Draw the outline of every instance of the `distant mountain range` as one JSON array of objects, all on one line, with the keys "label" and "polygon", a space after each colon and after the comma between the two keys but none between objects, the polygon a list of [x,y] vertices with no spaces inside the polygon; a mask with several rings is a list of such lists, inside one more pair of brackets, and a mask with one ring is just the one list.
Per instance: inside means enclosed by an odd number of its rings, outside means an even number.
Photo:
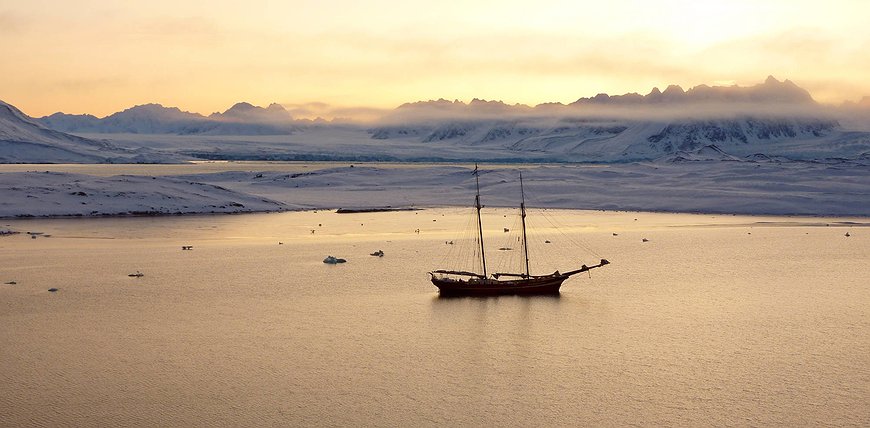
[{"label": "distant mountain range", "polygon": [[[790,82],[769,77],[763,83],[749,87],[700,85],[686,90],[672,84],[663,91],[654,88],[648,94],[598,95],[567,104],[549,103],[532,106],[474,99],[470,102],[435,100],[403,104],[387,114],[377,124],[353,125],[295,120],[285,108],[277,104],[261,107],[239,102],[227,110],[207,116],[157,104],[141,105],[104,117],[58,113],[34,120],[6,103],[0,111],[0,162],[68,162],[163,161],[188,157],[218,160],[347,160],[435,161],[480,160],[511,162],[626,162],[658,159],[668,156],[697,159],[697,152],[712,146],[728,156],[787,156],[792,159],[807,160],[835,157],[864,160],[870,152],[870,129],[861,128],[870,116],[870,98],[839,108],[820,106],[807,91]],[[241,136],[232,139],[174,138],[170,135],[203,136]],[[105,135],[112,143],[68,134]],[[292,138],[259,137],[294,134]]]},{"label": "distant mountain range", "polygon": [[148,104],[136,106],[103,118],[98,118],[92,115],[73,115],[62,113],[56,113],[35,120],[47,127],[65,132],[86,133],[109,133],[203,135],[260,135],[289,134],[298,129],[288,111],[278,104],[272,104],[265,108],[242,102],[234,105],[223,113],[216,113],[206,116],[181,110],[176,107],[165,107],[159,104]]},{"label": "distant mountain range", "polygon": [[130,150],[117,147],[107,142],[80,137],[44,127],[13,106],[0,101],[0,162],[5,163],[133,163],[170,162],[176,157],[155,153],[146,149]]},{"label": "distant mountain range", "polygon": [[441,99],[402,104],[391,115],[398,120],[421,118],[438,118],[447,115],[469,115],[492,116],[509,114],[528,115],[545,115],[570,114],[578,108],[613,107],[645,108],[649,109],[667,107],[677,110],[681,108],[708,107],[732,107],[729,112],[738,112],[749,104],[761,108],[771,106],[810,107],[818,106],[809,93],[789,80],[780,81],[770,75],[764,83],[747,87],[735,86],[717,86],[699,85],[684,91],[679,85],[670,85],[664,91],[654,88],[646,95],[631,93],[613,96],[603,93],[591,97],[581,98],[569,104],[557,103],[544,103],[532,107],[520,104],[509,105],[500,101],[490,101],[475,99],[468,103]]},{"label": "distant mountain range", "polygon": [[770,75],[764,83],[748,87],[732,86],[717,86],[699,85],[684,91],[679,85],[670,85],[663,92],[654,87],[651,92],[645,96],[635,93],[613,96],[605,94],[600,94],[590,98],[581,98],[571,104],[652,104],[675,103],[750,103],[773,104],[785,103],[792,104],[815,104],[809,92],[799,87],[788,79],[782,82]]},{"label": "distant mountain range", "polygon": [[[373,139],[386,140],[411,140],[432,146],[433,152],[446,145],[458,145],[482,149],[500,147],[507,153],[523,153],[566,161],[595,161],[604,162],[650,160],[679,152],[690,152],[713,144],[727,151],[741,154],[764,153],[786,142],[817,141],[837,135],[840,125],[836,120],[799,117],[741,116],[730,118],[708,119],[677,119],[661,121],[616,119],[602,120],[564,119],[555,122],[541,119],[508,120],[445,121],[427,124],[383,126],[370,130]],[[858,152],[870,150],[870,144],[865,142],[860,145]]]},{"label": "distant mountain range", "polygon": [[[436,100],[404,104],[398,108],[380,125],[370,129],[371,138],[381,140],[411,140],[427,144],[449,143],[482,148],[500,146],[510,152],[549,156],[564,161],[597,161],[604,162],[650,160],[679,153],[692,152],[713,145],[722,150],[743,156],[755,153],[778,152],[788,146],[809,148],[821,141],[837,141],[827,151],[850,157],[864,154],[870,147],[865,133],[844,133],[833,109],[818,105],[808,92],[790,81],[780,81],[770,76],[762,84],[746,87],[701,85],[685,90],[674,84],[662,91],[654,87],[646,96],[635,93],[613,96],[601,94],[567,104],[548,103],[535,106],[509,105],[498,101],[472,100],[469,104],[460,101]],[[813,159],[825,150],[820,147],[806,156]],[[788,153],[796,157],[803,157],[798,148]]]},{"label": "distant mountain range", "polygon": [[[664,91],[654,88],[646,95],[631,93],[620,95],[599,94],[593,97],[581,98],[569,104],[555,103],[544,103],[533,107],[520,104],[509,105],[501,101],[490,101],[475,99],[468,103],[441,99],[402,104],[383,118],[383,122],[391,124],[452,119],[503,118],[507,116],[553,116],[595,113],[596,109],[605,109],[607,114],[613,114],[612,108],[645,109],[649,111],[693,112],[700,106],[704,108],[720,108],[739,113],[750,105],[754,108],[766,108],[772,106],[787,106],[792,109],[818,106],[809,93],[789,80],[779,81],[770,75],[764,83],[748,87],[699,85],[684,91],[680,86],[670,85]],[[223,112],[217,112],[207,116],[157,104],[140,105],[100,118],[90,115],[73,115],[60,112],[34,120],[49,128],[65,132],[200,135],[288,135],[313,122],[295,120],[285,108],[275,103],[263,108],[241,101]]]}]

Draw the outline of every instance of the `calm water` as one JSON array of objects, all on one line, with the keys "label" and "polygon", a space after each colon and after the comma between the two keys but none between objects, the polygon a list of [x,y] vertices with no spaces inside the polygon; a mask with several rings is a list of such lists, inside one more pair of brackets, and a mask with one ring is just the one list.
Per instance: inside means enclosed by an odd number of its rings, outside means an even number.
[{"label": "calm water", "polygon": [[[0,227],[51,234],[34,240],[24,234],[0,238],[0,282],[17,281],[17,285],[0,285],[0,425],[297,426],[321,425],[380,426],[736,425],[747,426],[870,425],[870,228],[818,219],[550,211],[563,233],[532,235],[539,274],[608,258],[613,265],[567,281],[559,297],[439,298],[424,272],[443,266],[460,247],[445,244],[468,224],[468,210],[447,209],[412,212],[340,215],[328,212],[156,218],[0,221]],[[516,257],[517,251],[498,251],[513,235],[502,231],[517,224],[506,210],[485,216],[494,266],[498,255]],[[328,254],[349,259],[345,265],[327,266],[320,261]],[[595,254],[564,245],[568,241],[588,246]],[[380,248],[387,254],[381,259],[367,254]],[[126,276],[136,270],[146,273],[141,279]]]}]

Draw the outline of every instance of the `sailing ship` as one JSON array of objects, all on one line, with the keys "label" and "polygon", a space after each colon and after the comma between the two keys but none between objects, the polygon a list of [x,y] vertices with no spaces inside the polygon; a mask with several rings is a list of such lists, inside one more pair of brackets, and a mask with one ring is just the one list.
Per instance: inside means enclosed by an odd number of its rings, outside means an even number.
[{"label": "sailing ship", "polygon": [[477,226],[480,260],[482,268],[482,273],[466,271],[439,269],[429,272],[432,282],[439,290],[441,295],[478,296],[501,295],[531,295],[558,294],[563,282],[574,275],[607,265],[609,261],[602,258],[599,263],[591,266],[583,265],[579,268],[564,272],[556,271],[550,274],[540,275],[531,275],[529,265],[528,242],[526,228],[526,212],[522,173],[519,174],[521,195],[520,211],[522,223],[522,243],[525,259],[525,273],[495,273],[488,275],[487,270],[483,231],[480,211],[482,207],[480,197],[479,170],[476,164],[474,171],[476,187],[475,205],[477,217]]}]

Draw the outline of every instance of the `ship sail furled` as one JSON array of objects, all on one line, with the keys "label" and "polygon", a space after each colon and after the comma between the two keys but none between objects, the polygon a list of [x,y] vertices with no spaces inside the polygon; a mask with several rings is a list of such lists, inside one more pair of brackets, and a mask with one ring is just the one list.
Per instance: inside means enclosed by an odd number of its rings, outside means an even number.
[{"label": "ship sail furled", "polygon": [[[522,248],[524,273],[499,272],[489,275],[487,269],[486,250],[481,212],[483,207],[480,194],[480,168],[476,164],[473,173],[475,180],[475,222],[477,247],[475,252],[479,259],[482,273],[463,269],[439,269],[429,272],[432,281],[442,294],[473,295],[526,294],[557,294],[563,282],[573,275],[610,264],[607,260],[602,258],[598,264],[590,266],[584,264],[579,268],[562,273],[558,271],[544,275],[531,275],[526,216],[527,218],[525,192],[521,172],[519,176],[521,203],[520,202],[521,237],[520,244]],[[501,250],[512,250],[504,246]],[[505,227],[505,233],[510,230]]]}]

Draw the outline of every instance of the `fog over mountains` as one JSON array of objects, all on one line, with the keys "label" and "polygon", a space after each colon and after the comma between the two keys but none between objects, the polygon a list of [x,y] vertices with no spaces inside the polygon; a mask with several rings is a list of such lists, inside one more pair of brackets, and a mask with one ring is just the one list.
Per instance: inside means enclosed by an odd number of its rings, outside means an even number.
[{"label": "fog over mountains", "polygon": [[[663,92],[654,87],[646,96],[635,93],[617,95],[599,94],[593,97],[581,98],[569,104],[545,103],[533,106],[475,99],[468,103],[441,99],[408,103],[386,112],[379,122],[387,124],[450,119],[503,119],[507,117],[551,117],[584,115],[626,117],[648,116],[661,117],[697,116],[703,114],[716,116],[728,113],[750,113],[769,112],[773,109],[784,109],[790,112],[818,107],[808,92],[788,80],[781,82],[770,76],[764,83],[749,87],[700,85],[685,91],[678,85],[670,85]],[[294,125],[307,125],[312,121],[296,121],[284,107],[276,103],[263,108],[241,101],[223,112],[217,112],[206,116],[156,104],[138,105],[102,118],[91,115],[72,115],[59,112],[36,120],[47,127],[66,132],[133,133],[153,134],[166,133],[178,134],[253,135],[286,134],[295,130]]]},{"label": "fog over mountains", "polygon": [[[62,150],[72,153],[67,162],[109,161],[124,156],[133,161],[160,161],[164,159],[410,161],[566,162],[626,162],[663,159],[695,159],[722,152],[725,158],[742,159],[759,155],[791,160],[812,160],[832,158],[855,159],[867,157],[870,152],[870,99],[839,107],[818,105],[808,92],[789,80],[781,81],[769,76],[763,83],[746,87],[701,85],[685,90],[675,84],[646,94],[598,95],[567,103],[546,103],[533,106],[475,99],[468,103],[443,99],[408,103],[386,112],[376,122],[356,123],[297,120],[279,103],[261,107],[242,102],[207,116],[157,104],[139,105],[104,117],[59,113],[33,120],[7,104],[0,141],[8,142],[0,152],[0,160],[7,162],[63,162]],[[41,144],[39,151],[26,152],[23,144]],[[59,153],[49,156],[46,151],[49,146]]]},{"label": "fog over mountains", "polygon": [[509,105],[496,101],[473,100],[469,103],[439,100],[404,104],[386,116],[380,124],[371,128],[371,138],[383,140],[409,140],[434,145],[450,142],[470,147],[498,147],[505,153],[522,153],[530,157],[542,157],[552,161],[585,162],[625,162],[668,158],[695,159],[699,153],[723,152],[730,158],[766,154],[800,160],[809,160],[832,157],[855,158],[869,154],[868,133],[844,128],[839,119],[861,114],[860,108],[847,111],[817,104],[807,91],[788,80],[781,82],[770,76],[764,83],[749,87],[713,87],[702,85],[686,90],[672,84],[663,91],[655,88],[645,96],[636,93],[614,96],[601,94],[566,104],[552,103],[535,106]]},{"label": "fog over mountains", "polygon": [[682,102],[692,102],[697,103],[712,102],[775,103],[810,104],[814,102],[809,92],[799,87],[788,79],[782,82],[770,75],[764,83],[749,87],[729,86],[716,86],[700,85],[685,91],[678,85],[670,85],[663,92],[654,87],[651,92],[644,96],[634,93],[611,97],[606,94],[600,94],[590,98],[582,98],[572,104],[597,103],[637,103],[656,104]]},{"label": "fog over mountains", "polygon": [[708,87],[652,89],[648,94],[597,95],[566,104],[516,105],[476,99],[469,102],[438,100],[402,104],[371,123],[357,123],[298,120],[279,104],[262,107],[240,102],[227,110],[205,116],[155,104],[138,106],[104,117],[57,114],[34,120],[9,104],[0,103],[0,163],[160,163],[196,160],[229,160],[446,162],[460,165],[325,166],[304,174],[245,170],[245,164],[229,164],[230,171],[160,177],[142,176],[103,177],[57,172],[0,172],[0,216],[86,216],[267,211],[304,208],[465,205],[473,184],[468,162],[485,162],[487,203],[511,206],[515,168],[502,163],[546,163],[529,169],[528,187],[547,197],[537,202],[541,207],[766,214],[864,215],[870,214],[870,100],[839,107],[818,105],[807,92],[791,82],[770,79],[751,87]]},{"label": "fog over mountains", "polygon": [[613,96],[603,93],[590,97],[580,98],[571,103],[545,103],[532,107],[520,104],[509,105],[499,101],[473,100],[469,103],[441,99],[403,104],[385,116],[384,120],[402,122],[418,119],[460,118],[477,117],[495,118],[507,115],[528,117],[579,116],[633,118],[669,118],[709,116],[719,116],[738,113],[747,114],[769,113],[779,110],[784,110],[789,113],[812,113],[821,109],[807,91],[788,80],[781,82],[770,75],[764,83],[748,87],[732,86],[714,86],[700,85],[684,91],[679,85],[670,85],[664,91],[654,88],[646,95],[631,93]]}]

